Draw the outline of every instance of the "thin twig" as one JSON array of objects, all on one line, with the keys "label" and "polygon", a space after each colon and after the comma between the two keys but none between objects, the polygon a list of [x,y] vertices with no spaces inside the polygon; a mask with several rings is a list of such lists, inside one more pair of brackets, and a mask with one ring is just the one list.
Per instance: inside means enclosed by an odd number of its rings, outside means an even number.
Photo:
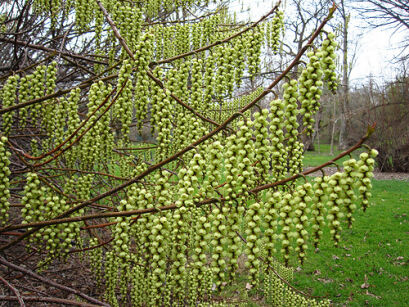
[{"label": "thin twig", "polygon": [[[50,280],[43,277],[25,268],[16,265],[8,261],[2,257],[0,257],[0,263],[8,267],[26,274],[47,284],[54,287],[74,294],[92,303],[97,304],[99,305],[97,306],[109,306],[109,305],[96,299],[89,296],[75,289],[62,285]],[[29,299],[23,298],[27,300]]]},{"label": "thin twig", "polygon": [[37,45],[28,43],[28,42],[11,39],[6,38],[4,37],[0,37],[0,42],[8,43],[16,45],[18,45],[26,47],[33,49],[40,50],[48,52],[57,53],[74,58],[98,64],[102,64],[105,65],[108,63],[100,61],[99,61],[92,59],[90,59],[81,55],[69,52],[62,52],[58,50],[42,46],[43,45]]},{"label": "thin twig", "polygon": [[1,276],[0,275],[0,280],[8,287],[14,292],[16,300],[18,301],[20,306],[23,307],[25,307],[25,305],[24,301],[21,296],[18,290],[13,286],[6,280]]},{"label": "thin twig", "polygon": [[[71,300],[52,297],[45,297],[27,296],[23,296],[25,297],[22,297],[25,301],[36,302],[56,303],[65,306],[69,306],[90,307],[99,307],[102,305],[97,305],[80,302],[75,301]],[[7,296],[1,295],[0,297],[0,301],[15,301],[19,299],[15,296]],[[103,305],[106,306],[110,306],[108,305]]]}]

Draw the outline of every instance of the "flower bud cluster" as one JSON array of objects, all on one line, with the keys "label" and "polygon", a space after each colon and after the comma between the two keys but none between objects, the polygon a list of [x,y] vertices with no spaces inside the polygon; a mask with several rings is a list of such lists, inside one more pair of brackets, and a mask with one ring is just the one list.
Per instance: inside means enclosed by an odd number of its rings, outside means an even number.
[{"label": "flower bud cluster", "polygon": [[323,234],[322,230],[325,225],[325,221],[324,216],[326,216],[326,209],[325,205],[326,205],[328,199],[327,195],[328,195],[328,187],[329,176],[324,176],[322,177],[317,177],[314,179],[314,183],[313,187],[314,193],[312,205],[312,223],[313,235],[312,235],[315,248],[318,248],[319,243]]},{"label": "flower bud cluster", "polygon": [[279,46],[279,42],[282,31],[283,33],[284,25],[283,19],[284,17],[284,13],[280,10],[279,9],[274,17],[271,22],[266,23],[266,41],[267,47],[271,48],[274,54],[277,54]]},{"label": "flower bud cluster", "polygon": [[217,47],[216,54],[216,58],[218,59],[217,63],[216,84],[215,92],[218,97],[222,97],[226,95],[229,97],[232,95],[234,87],[234,67],[233,65],[235,57],[235,49],[227,44],[223,46]]},{"label": "flower bud cluster", "polygon": [[27,179],[23,194],[24,195],[21,201],[22,205],[24,206],[21,210],[22,215],[23,219],[23,223],[29,223],[37,221],[43,219],[41,216],[41,212],[39,209],[43,204],[44,202],[45,188],[40,186],[40,181],[38,178],[37,174],[33,173],[27,173]]},{"label": "flower bud cluster", "polygon": [[123,137],[127,138],[129,134],[129,127],[132,121],[133,96],[132,92],[133,88],[131,73],[132,73],[132,65],[129,59],[124,60],[118,75],[117,86],[117,90],[123,89],[117,100],[114,105],[114,115],[121,123],[121,133]]},{"label": "flower bud cluster", "polygon": [[248,194],[248,190],[255,182],[254,168],[252,164],[254,161],[254,145],[251,139],[252,135],[252,130],[249,128],[252,126],[252,122],[248,120],[247,122],[241,121],[238,124],[240,128],[237,134],[231,136],[227,139],[226,146],[228,149],[224,154],[225,167],[226,171],[225,200],[235,199],[239,195],[245,198]]},{"label": "flower bud cluster", "polygon": [[[48,68],[44,65],[39,65],[33,73],[29,81],[30,81],[30,99],[38,99],[44,96],[45,89],[44,82],[45,78],[46,80],[46,68]],[[31,116],[33,120],[40,118],[41,120],[41,117],[43,105],[39,103],[36,103],[31,109]]]},{"label": "flower bud cluster", "polygon": [[[2,101],[2,108],[6,108],[11,106],[15,104],[15,101],[17,97],[17,93],[16,93],[19,77],[18,75],[14,75],[9,77],[3,87],[1,91],[0,97]],[[13,114],[15,112],[7,112],[2,115],[3,122],[2,131],[4,136],[8,136],[10,132],[12,124]]]},{"label": "flower bud cluster", "polygon": [[253,286],[256,285],[258,272],[259,273],[261,262],[259,258],[261,255],[262,244],[261,233],[261,218],[264,214],[264,210],[260,204],[256,202],[249,206],[249,208],[246,212],[245,219],[247,225],[246,234],[246,247],[245,252],[247,256],[247,260],[244,265],[249,268],[250,282]]},{"label": "flower bud cluster", "polygon": [[83,166],[90,166],[98,162],[102,159],[107,159],[107,154],[111,153],[113,138],[110,131],[109,122],[110,121],[109,112],[105,113],[97,122],[96,120],[100,113],[107,107],[108,103],[107,103],[93,115],[91,115],[105,100],[111,91],[112,90],[111,85],[106,86],[102,81],[97,82],[92,85],[88,94],[88,114],[89,120],[85,126],[80,130],[80,134],[86,129],[91,126],[91,128],[84,136],[81,140],[77,153]]},{"label": "flower bud cluster", "polygon": [[255,168],[260,178],[259,184],[266,183],[270,176],[269,172],[270,168],[270,164],[271,144],[270,145],[268,126],[269,124],[267,120],[268,118],[269,112],[267,109],[263,109],[260,114],[260,112],[254,113],[254,132],[255,140],[254,144],[255,152],[255,160],[258,162]]},{"label": "flower bud cluster", "polygon": [[[77,28],[80,32],[84,32],[88,31],[93,20],[95,15],[94,16],[94,11],[99,10],[99,8],[97,5],[96,1],[80,0],[75,0],[75,24]],[[110,2],[112,1],[108,1],[106,2]]]},{"label": "flower bud cluster", "polygon": [[285,149],[284,142],[284,134],[283,130],[284,126],[284,110],[285,106],[282,100],[277,99],[270,102],[270,112],[269,116],[270,120],[270,125],[271,151],[271,172],[273,176],[272,181],[278,181],[284,178],[286,174],[286,161],[288,153]]},{"label": "flower bud cluster", "polygon": [[[64,110],[66,118],[67,118],[66,123],[66,129],[64,129],[64,137],[68,137],[73,134],[78,127],[80,123],[80,119],[78,113],[78,106],[80,101],[81,95],[81,91],[78,87],[70,91],[70,95],[67,99]],[[65,152],[65,158],[66,156],[68,166],[73,166],[75,162],[77,155],[76,153],[77,151],[76,147],[75,147]]]},{"label": "flower bud cluster", "polygon": [[284,103],[286,107],[284,113],[285,111],[285,117],[284,126],[286,131],[285,136],[287,143],[286,150],[288,154],[287,159],[287,170],[290,174],[294,174],[299,173],[302,168],[303,150],[303,144],[298,141],[298,136],[299,134],[298,129],[299,125],[297,121],[297,117],[299,113],[297,108],[298,88],[298,82],[295,80],[291,80],[290,82],[283,85],[284,92],[283,97]]},{"label": "flower bud cluster", "polygon": [[343,176],[340,172],[338,172],[329,177],[328,184],[328,200],[327,205],[329,208],[327,217],[328,225],[330,229],[330,233],[333,239],[335,246],[338,246],[341,237],[341,233],[342,229],[341,222],[345,215],[343,211],[344,201],[345,196],[343,190],[341,181]]},{"label": "flower bud cluster", "polygon": [[204,82],[204,107],[209,107],[212,105],[213,99],[214,94],[215,96],[216,80],[215,72],[216,64],[216,56],[212,54],[210,54],[206,59],[205,63]]},{"label": "flower bud cluster", "polygon": [[224,259],[227,253],[224,249],[224,244],[226,243],[228,236],[228,229],[226,225],[226,218],[220,209],[216,207],[211,212],[208,217],[211,224],[211,228],[212,238],[211,242],[212,252],[212,270],[215,275],[215,283],[219,288],[222,284],[222,282],[226,280],[227,276],[226,272],[227,266],[225,259]]},{"label": "flower bud cluster", "polygon": [[322,93],[322,88],[323,84],[322,79],[323,72],[322,72],[320,59],[318,55],[313,52],[308,52],[309,62],[306,67],[303,71],[299,79],[299,91],[300,95],[299,98],[301,105],[300,114],[303,115],[303,126],[305,127],[307,135],[310,135],[314,129],[314,125],[315,121],[313,117],[319,109],[320,105],[319,101],[321,97]]},{"label": "flower bud cluster", "polygon": [[[142,20],[143,22],[142,10],[138,7],[126,2],[112,1],[112,6],[109,11],[113,20],[118,28],[119,31],[124,40],[126,41],[129,48],[133,51],[137,50],[137,46],[142,30]],[[121,51],[125,54],[124,50]]]},{"label": "flower bud cluster", "polygon": [[358,187],[360,195],[360,198],[362,201],[363,212],[369,207],[369,199],[372,195],[370,191],[372,188],[371,178],[374,176],[373,173],[375,163],[375,159],[379,152],[375,149],[371,149],[368,154],[365,152],[360,155],[360,159],[357,164],[356,174],[358,178]]},{"label": "flower bud cluster", "polygon": [[151,104],[152,102],[151,111],[151,126],[155,128],[155,132],[157,133],[156,140],[158,147],[157,158],[160,160],[165,159],[168,153],[168,148],[171,142],[172,122],[172,113],[174,106],[174,100],[170,96],[169,90],[165,91],[155,84],[151,90],[152,96]]},{"label": "flower bud cluster", "polygon": [[203,190],[204,190],[208,197],[212,197],[214,194],[213,189],[217,187],[221,181],[221,175],[219,171],[219,168],[223,160],[223,147],[220,141],[215,141],[206,147],[207,152],[205,156],[206,160],[206,168],[205,172],[206,176],[202,185]]},{"label": "flower bud cluster", "polygon": [[357,167],[357,161],[354,159],[350,159],[343,162],[344,170],[343,175],[343,179],[341,180],[342,188],[344,189],[345,197],[344,201],[345,215],[348,223],[348,227],[351,228],[354,221],[353,213],[354,213],[357,207],[355,203],[356,203],[357,197],[354,190],[355,186],[356,178],[356,173],[355,171]]},{"label": "flower bud cluster", "polygon": [[309,237],[308,231],[309,225],[309,215],[310,211],[309,207],[312,200],[312,185],[308,182],[302,185],[297,186],[293,195],[293,199],[290,201],[290,205],[295,209],[293,212],[293,222],[295,229],[293,236],[296,242],[296,246],[295,251],[297,252],[300,263],[303,264],[306,256],[306,252],[308,248],[307,241],[308,243]]},{"label": "flower bud cluster", "polygon": [[264,39],[264,35],[263,31],[261,27],[255,27],[247,36],[248,40],[246,46],[248,46],[246,51],[247,53],[248,68],[249,74],[253,79],[258,72],[259,72],[260,68],[259,66],[261,61],[260,57],[261,53],[261,48]]},{"label": "flower bud cluster", "polygon": [[338,46],[335,40],[335,34],[331,32],[327,36],[327,38],[322,42],[322,46],[320,50],[321,54],[320,56],[321,60],[321,66],[324,73],[324,80],[327,84],[329,90],[334,93],[337,91],[338,85],[338,79],[335,70],[336,70],[336,66],[335,62],[336,56],[335,52]]},{"label": "flower bud cluster", "polygon": [[264,236],[264,246],[266,253],[266,261],[267,265],[272,265],[274,261],[274,255],[276,251],[275,246],[277,242],[278,235],[277,230],[278,224],[281,199],[283,195],[281,191],[277,191],[273,193],[268,193],[266,196],[266,201],[264,204],[265,215],[264,216],[265,229]]},{"label": "flower bud cluster", "polygon": [[285,193],[281,199],[279,206],[279,213],[280,219],[278,223],[281,228],[281,232],[278,237],[281,242],[281,248],[280,253],[283,257],[285,265],[288,266],[291,252],[294,250],[290,243],[291,237],[291,228],[293,223],[292,218],[292,213],[293,209],[290,202],[293,196],[289,193]]},{"label": "flower bud cluster", "polygon": [[10,189],[9,177],[11,173],[9,168],[10,160],[11,153],[6,149],[7,137],[3,136],[0,136],[0,219],[1,221],[0,226],[3,226],[8,221],[9,215],[8,211],[9,211],[10,204],[9,202],[10,194],[9,187]]},{"label": "flower bud cluster", "polygon": [[242,83],[242,79],[246,67],[245,60],[246,53],[242,51],[246,49],[246,43],[247,43],[244,36],[240,36],[240,37],[234,40],[234,54],[233,65],[235,68],[234,81],[238,89],[241,85]]},{"label": "flower bud cluster", "polygon": [[88,252],[89,257],[90,267],[93,273],[96,278],[97,284],[97,286],[101,286],[102,278],[102,271],[103,257],[103,253],[102,248],[95,248],[97,247],[99,243],[97,239],[95,238],[91,238],[89,244],[89,245],[91,249],[89,253]]},{"label": "flower bud cluster", "polygon": [[203,86],[204,88],[203,79],[204,61],[201,59],[193,59],[192,61],[191,80],[191,87],[190,106],[195,110],[206,111],[204,110],[203,97]]}]

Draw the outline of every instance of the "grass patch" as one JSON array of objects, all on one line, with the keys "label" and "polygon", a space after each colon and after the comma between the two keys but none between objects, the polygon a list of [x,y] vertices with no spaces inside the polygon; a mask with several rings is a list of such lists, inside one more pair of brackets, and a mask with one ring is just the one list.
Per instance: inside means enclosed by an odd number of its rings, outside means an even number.
[{"label": "grass patch", "polygon": [[[409,181],[373,181],[373,187],[371,205],[364,214],[360,208],[355,214],[355,221],[352,229],[344,228],[339,248],[335,248],[329,234],[329,230],[325,229],[319,252],[315,253],[311,245],[304,265],[300,271],[296,270],[294,274],[294,278],[290,283],[296,288],[306,293],[331,300],[335,306],[407,306],[409,287],[409,201],[408,197]],[[245,306],[269,306],[261,293],[250,291],[249,296],[245,293],[247,279],[246,270],[242,269],[236,277],[234,282],[221,293],[221,298],[228,302],[245,302]]]},{"label": "grass patch", "polygon": [[301,272],[295,274],[294,285],[299,289],[310,292],[313,296],[325,296],[329,298],[337,305],[362,306],[367,304],[371,306],[407,306],[409,287],[409,272],[408,268],[409,260],[409,202],[408,198],[409,182],[393,181],[374,181],[372,205],[366,213],[360,212],[355,215],[356,219],[352,229],[345,229],[342,234],[342,240],[339,248],[334,248],[327,234],[322,242],[319,253],[310,253]]},{"label": "grass patch", "polygon": [[[334,148],[333,155],[330,154],[330,145],[328,144],[321,144],[315,146],[315,151],[308,151],[304,153],[304,166],[309,167],[313,167],[321,165],[332,159],[341,153],[342,151],[337,149],[335,145]],[[347,156],[337,161],[338,164],[342,166],[342,162],[347,160],[351,157]],[[361,151],[357,150],[351,155],[356,159],[358,158]]]}]

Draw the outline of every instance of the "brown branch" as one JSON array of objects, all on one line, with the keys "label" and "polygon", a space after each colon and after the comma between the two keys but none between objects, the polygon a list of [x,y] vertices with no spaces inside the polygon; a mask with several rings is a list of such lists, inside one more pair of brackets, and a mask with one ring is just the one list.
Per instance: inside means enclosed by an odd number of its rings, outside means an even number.
[{"label": "brown branch", "polygon": [[10,72],[0,77],[0,81],[1,81],[13,75],[21,73],[31,69],[46,62],[51,59],[51,58],[55,56],[56,52],[51,54],[44,59],[38,62],[34,63],[33,64],[19,70]]},{"label": "brown branch", "polygon": [[[37,172],[41,171],[42,170],[58,170],[63,171],[81,173],[88,174],[101,175],[99,176],[109,177],[117,180],[121,180],[123,181],[131,179],[129,178],[121,177],[106,173],[93,171],[88,171],[76,169],[68,168],[46,167],[48,168],[46,168],[38,169]],[[30,170],[25,171],[25,172],[29,172]],[[125,149],[128,150],[132,150],[130,149]]]},{"label": "brown branch", "polygon": [[58,50],[42,46],[43,45],[37,45],[28,43],[28,42],[5,38],[6,37],[0,37],[0,42],[8,43],[16,45],[18,45],[26,47],[33,49],[40,50],[53,53],[60,54],[74,58],[98,64],[102,64],[105,65],[108,63],[100,61],[99,61],[92,59],[90,59],[81,55],[76,54],[69,52],[62,52]]},{"label": "brown branch", "polygon": [[211,12],[205,15],[199,16],[194,16],[196,17],[191,19],[177,20],[170,20],[151,22],[142,24],[143,27],[150,26],[160,24],[167,24],[180,23],[182,24],[194,22],[198,20],[201,20],[210,16],[215,15],[221,10],[219,9],[214,12]]},{"label": "brown branch", "polygon": [[[114,238],[112,238],[95,246],[88,247],[83,249],[78,249],[69,251],[69,254],[82,252],[91,250],[104,246],[108,244],[114,240]],[[88,228],[86,229],[90,229],[92,228]]]},{"label": "brown branch", "polygon": [[[29,296],[25,296],[20,298],[24,299],[26,301],[32,302],[36,302],[55,303],[60,304],[64,306],[70,306],[89,307],[98,307],[102,305],[97,305],[80,302],[75,301],[71,300],[52,297],[43,297]],[[13,296],[8,296],[0,295],[0,301],[17,301],[19,297]],[[108,305],[103,305],[106,306],[110,306]]]},{"label": "brown branch", "polygon": [[8,261],[4,258],[0,256],[0,263],[8,267],[21,272],[43,282],[44,283],[56,288],[72,293],[90,302],[98,305],[99,306],[109,306],[109,305],[96,299],[89,296],[77,290],[57,283],[39,275],[25,268],[16,265]]},{"label": "brown branch", "polygon": [[137,150],[148,150],[157,148],[157,146],[152,146],[154,147],[148,147],[132,148],[116,148],[116,150],[130,151]]},{"label": "brown branch", "polygon": [[[117,222],[110,222],[106,223],[94,225],[85,226],[81,227],[81,230],[95,229],[99,228],[103,228],[113,225],[117,224]],[[21,233],[20,234],[21,236]]]},{"label": "brown branch", "polygon": [[23,307],[25,307],[25,304],[18,290],[13,286],[6,280],[1,276],[0,277],[0,281],[1,281],[14,292],[16,300],[18,301],[20,306]]}]

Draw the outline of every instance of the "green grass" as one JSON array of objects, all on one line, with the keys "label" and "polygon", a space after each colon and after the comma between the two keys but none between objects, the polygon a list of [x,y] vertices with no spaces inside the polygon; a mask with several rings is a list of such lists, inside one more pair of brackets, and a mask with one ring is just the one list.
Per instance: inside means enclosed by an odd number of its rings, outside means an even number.
[{"label": "green grass", "polygon": [[[343,226],[342,238],[338,248],[334,247],[328,230],[324,230],[324,236],[317,254],[311,246],[305,263],[300,270],[296,270],[293,281],[289,284],[300,290],[313,296],[330,299],[334,306],[409,306],[409,196],[409,181],[374,181],[372,193],[371,205],[364,214],[360,208],[354,215],[356,220],[352,229],[348,229],[346,225]],[[237,276],[232,285],[226,288],[220,296],[227,301],[246,302],[244,306],[270,306],[264,302],[263,294],[250,292],[248,298],[245,294],[245,287],[247,278],[246,270],[242,270]]]},{"label": "green grass", "polygon": [[345,229],[342,234],[342,240],[339,248],[334,247],[327,234],[322,242],[319,253],[310,252],[302,271],[296,274],[293,283],[297,288],[308,292],[315,296],[325,296],[331,299],[335,305],[362,306],[408,306],[409,292],[409,198],[409,181],[374,181],[372,205],[366,213],[360,212],[355,215],[356,221],[351,229]]},{"label": "green grass", "polygon": [[[315,151],[309,151],[305,152],[304,157],[304,166],[309,167],[313,167],[321,165],[328,161],[332,159],[342,152],[342,151],[338,150],[335,145],[334,148],[333,155],[330,155],[330,145],[328,144],[322,144],[315,146]],[[338,161],[337,163],[342,166],[342,162],[349,159],[351,157],[347,156],[339,160]],[[357,154],[361,151],[357,150],[352,156],[355,158],[358,158],[359,154]]]}]

